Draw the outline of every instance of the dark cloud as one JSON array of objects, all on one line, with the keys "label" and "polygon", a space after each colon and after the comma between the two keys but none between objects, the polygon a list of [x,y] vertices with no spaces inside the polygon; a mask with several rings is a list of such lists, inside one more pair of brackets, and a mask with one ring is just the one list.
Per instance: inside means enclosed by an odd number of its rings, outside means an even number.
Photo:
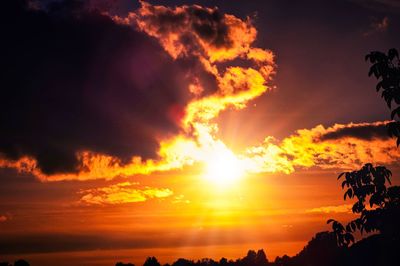
[{"label": "dark cloud", "polygon": [[[153,248],[178,248],[187,243],[187,238],[193,235],[193,231],[188,231],[184,230],[176,234],[169,231],[158,230],[142,232],[132,231],[123,233],[121,232],[104,232],[73,233],[45,232],[40,234],[36,233],[4,233],[0,239],[0,255],[63,252],[102,250],[134,249]],[[220,230],[218,235],[213,234],[213,229],[205,229],[191,244],[192,247],[203,247],[206,245],[225,245],[234,244],[238,242],[243,242],[243,236],[237,234],[237,229],[233,228],[225,228]],[[277,242],[282,241],[282,236],[267,232],[261,232],[253,233],[248,230],[243,230],[241,234],[250,234],[255,237],[256,234],[265,238],[268,238],[270,242]],[[296,232],[291,235],[295,240],[300,240],[304,239],[304,235],[300,232]]]},{"label": "dark cloud", "polygon": [[[163,34],[175,31],[180,28],[186,28],[188,24],[191,29],[199,38],[213,46],[218,48],[223,47],[227,48],[231,46],[232,42],[229,37],[228,28],[224,15],[216,8],[206,8],[196,5],[179,7],[181,8],[175,10],[153,6],[144,3],[144,5],[147,9],[146,15],[141,18],[148,25],[157,27],[158,34]],[[187,45],[193,45],[197,42],[188,34],[181,36],[181,42]]]},{"label": "dark cloud", "polygon": [[[92,235],[56,234],[33,234],[21,236],[9,235],[5,235],[0,242],[1,251],[0,254],[6,255],[7,254],[36,253],[46,253],[62,251],[72,251],[91,250],[100,248],[105,249],[111,249],[114,243],[104,237]],[[122,247],[127,247],[127,243],[122,243],[118,240],[118,245]],[[130,247],[135,245],[131,245]]]},{"label": "dark cloud", "polygon": [[370,123],[372,124],[351,125],[351,124],[345,127],[338,128],[334,131],[323,134],[319,139],[323,141],[328,140],[333,140],[340,139],[346,137],[351,137],[363,140],[382,139],[389,139],[387,130],[386,125],[380,123],[376,124]]},{"label": "dark cloud", "polygon": [[370,29],[363,34],[365,36],[369,36],[375,33],[381,33],[387,31],[390,23],[389,22],[389,18],[386,16],[381,19],[382,20],[377,20],[376,18],[372,18],[373,21],[372,21],[370,25]]},{"label": "dark cloud", "polygon": [[212,88],[215,81],[210,75],[201,70],[199,64],[189,59],[174,61],[167,55],[157,41],[127,26],[119,25],[106,16],[92,10],[84,9],[79,1],[71,1],[59,2],[49,7],[45,11],[27,7],[26,1],[9,0],[2,3],[1,22],[2,41],[0,47],[2,66],[0,109],[0,152],[9,159],[17,159],[24,155],[33,156],[44,173],[49,174],[76,171],[78,166],[77,152],[85,150],[108,154],[125,160],[136,154],[147,158],[155,156],[159,140],[179,131],[179,119],[189,98],[187,87],[196,73]]},{"label": "dark cloud", "polygon": [[[0,240],[0,254],[6,255],[13,254],[65,252],[93,250],[100,250],[142,248],[167,247],[176,247],[183,244],[185,235],[173,235],[163,232],[148,232],[145,236],[141,235],[136,235],[132,232],[131,234],[123,234],[105,235],[93,233],[89,234],[44,233],[40,234],[31,233],[29,234],[4,234]],[[201,245],[211,240],[201,239],[192,245]],[[214,239],[214,242],[219,242],[219,239]]]},{"label": "dark cloud", "polygon": [[365,7],[373,10],[377,10],[385,12],[396,13],[400,12],[400,2],[397,0],[350,0],[357,3]]}]

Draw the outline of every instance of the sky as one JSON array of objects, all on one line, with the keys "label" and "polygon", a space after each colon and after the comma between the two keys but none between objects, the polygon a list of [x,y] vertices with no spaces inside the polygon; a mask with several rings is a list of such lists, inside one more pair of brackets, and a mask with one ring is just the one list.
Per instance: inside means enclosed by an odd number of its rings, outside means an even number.
[{"label": "sky", "polygon": [[4,72],[1,79],[0,122],[0,261],[25,258],[33,265],[114,265],[117,260],[141,265],[147,256],[155,256],[163,263],[170,263],[181,257],[192,259],[226,257],[230,259],[243,257],[249,249],[264,249],[270,261],[285,254],[296,255],[316,232],[330,229],[325,222],[330,218],[346,221],[352,218],[350,201],[343,201],[343,192],[336,178],[340,172],[359,169],[365,163],[384,165],[393,170],[393,184],[399,184],[399,153],[394,140],[387,136],[385,126],[390,119],[390,111],[375,89],[376,79],[368,76],[369,64],[363,57],[372,50],[385,51],[400,44],[400,4],[395,0],[289,1],[268,0],[240,1],[205,0],[199,1],[40,1],[8,0],[2,2],[0,27],[5,36],[0,45]]}]

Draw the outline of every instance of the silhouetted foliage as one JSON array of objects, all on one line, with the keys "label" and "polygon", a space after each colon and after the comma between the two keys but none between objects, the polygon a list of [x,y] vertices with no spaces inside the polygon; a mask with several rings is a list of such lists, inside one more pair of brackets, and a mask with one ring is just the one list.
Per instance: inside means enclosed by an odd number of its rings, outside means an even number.
[{"label": "silhouetted foliage", "polygon": [[[13,265],[15,266],[30,266],[30,265],[26,260],[20,259],[16,261],[15,261]],[[12,264],[11,264],[7,262],[0,262],[0,266],[12,266]]]},{"label": "silhouetted foliage", "polygon": [[[341,173],[337,179],[343,179],[341,186],[345,191],[343,199],[355,199],[352,209],[353,213],[358,215],[359,217],[349,222],[346,226],[335,220],[331,219],[326,222],[332,224],[333,234],[341,252],[339,265],[399,265],[400,255],[396,247],[400,246],[400,186],[386,186],[391,184],[392,172],[384,166],[378,166],[374,167],[371,163],[367,163],[359,170]],[[400,62],[398,53],[396,49],[390,49],[387,54],[376,51],[370,53],[364,58],[373,64],[369,71],[369,76],[374,75],[379,81],[376,87],[377,91],[382,90],[382,96],[391,110],[393,102],[398,105],[391,112],[391,119],[400,119]],[[397,138],[397,147],[400,143],[400,122],[395,120],[387,125],[389,136]],[[358,231],[362,233],[377,233],[355,243],[353,234]],[[352,243],[354,243],[349,249],[348,246]]]},{"label": "silhouetted foliage", "polygon": [[204,258],[200,260],[195,264],[198,266],[217,266],[218,264],[219,263],[215,261],[212,259],[208,258]]},{"label": "silhouetted foliage", "polygon": [[181,258],[180,258],[171,265],[173,266],[185,266],[194,265],[194,262],[192,261]]},{"label": "silhouetted foliage", "polygon": [[223,257],[223,258],[220,259],[219,264],[221,266],[227,266],[228,264],[228,260],[227,259]]},{"label": "silhouetted foliage", "polygon": [[[365,59],[370,61],[373,65],[371,66],[368,74],[369,76],[374,75],[379,81],[376,86],[377,93],[382,89],[382,96],[391,110],[391,119],[400,119],[400,63],[398,51],[395,49],[390,49],[387,54],[378,51],[374,51],[366,55]],[[390,136],[397,138],[397,147],[400,143],[400,121],[393,121],[388,124],[388,132]],[[392,108],[393,101],[398,106]]]},{"label": "silhouetted foliage", "polygon": [[118,262],[114,265],[117,266],[136,266],[132,263],[128,263]]},{"label": "silhouetted foliage", "polygon": [[256,257],[257,255],[255,251],[253,250],[249,250],[246,256],[242,259],[242,263],[245,265],[255,265]]},{"label": "silhouetted foliage", "polygon": [[14,266],[29,266],[30,264],[26,261],[22,259],[18,260],[14,262]]},{"label": "silhouetted foliage", "polygon": [[161,266],[157,259],[154,257],[148,257],[144,263],[143,266]]},{"label": "silhouetted foliage", "polygon": [[[171,266],[268,266],[269,264],[267,257],[263,249],[257,250],[257,252],[253,250],[249,250],[246,256],[242,258],[235,261],[226,259],[227,258],[222,258],[218,261],[214,260],[210,258],[203,258],[197,261],[189,260],[184,258],[180,258],[173,262]],[[145,262],[144,266],[160,265],[155,257],[148,257]],[[117,264],[116,266],[130,265],[128,264]],[[169,266],[169,264],[165,264],[164,266]]]},{"label": "silhouetted foliage", "polygon": [[275,261],[275,265],[278,266],[282,266],[289,265],[290,261],[291,263],[291,258],[287,255],[286,254],[281,257],[276,257]]},{"label": "silhouetted foliage", "polygon": [[338,245],[343,246],[347,246],[354,241],[353,233],[358,230],[362,233],[378,232],[386,238],[393,240],[400,240],[400,187],[394,186],[387,188],[386,183],[391,184],[391,178],[392,174],[390,170],[383,166],[374,167],[369,163],[363,166],[360,170],[341,173],[337,179],[341,179],[343,176],[342,188],[346,190],[344,194],[344,199],[357,199],[352,208],[352,212],[361,215],[356,219],[351,221],[345,226],[338,222],[332,219],[328,220],[328,223],[332,223],[332,227],[337,239]]},{"label": "silhouetted foliage", "polygon": [[[344,177],[342,184],[342,189],[346,189],[344,196],[344,201],[346,198],[357,199],[352,208],[352,212],[360,216],[356,219],[351,221],[345,226],[333,219],[327,221],[331,224],[339,246],[348,246],[354,242],[353,232],[359,231],[362,233],[378,232],[384,237],[395,241],[399,241],[399,236],[400,208],[399,204],[400,192],[400,187],[396,186],[386,188],[386,182],[391,184],[392,172],[383,166],[374,167],[371,163],[367,163],[359,170],[341,173],[337,179]],[[370,68],[368,75],[374,75],[379,81],[376,86],[378,93],[382,88],[382,96],[391,110],[393,102],[398,105],[391,113],[391,119],[400,118],[400,63],[398,51],[395,49],[390,49],[387,54],[378,51],[374,51],[366,55],[365,59],[373,64]],[[400,121],[393,121],[388,124],[388,134],[397,138],[397,147],[400,143]]]},{"label": "silhouetted foliage", "polygon": [[266,255],[263,249],[259,250],[258,249],[255,260],[255,265],[258,266],[263,266],[268,264],[268,260]]}]

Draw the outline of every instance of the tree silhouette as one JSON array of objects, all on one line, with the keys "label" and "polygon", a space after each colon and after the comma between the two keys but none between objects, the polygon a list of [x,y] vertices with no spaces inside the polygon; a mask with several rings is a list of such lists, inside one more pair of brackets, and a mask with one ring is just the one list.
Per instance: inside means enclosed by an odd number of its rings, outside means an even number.
[{"label": "tree silhouette", "polygon": [[223,258],[220,259],[219,264],[221,266],[227,266],[228,264],[228,260],[227,259],[223,257]]},{"label": "tree silhouette", "polygon": [[264,266],[268,264],[268,260],[266,255],[263,249],[261,249],[256,252],[253,250],[249,250],[247,254],[240,262],[241,265],[248,266]]},{"label": "tree silhouette", "polygon": [[[386,183],[391,184],[392,172],[383,166],[378,166],[374,167],[371,163],[367,163],[359,170],[341,173],[337,179],[341,179],[343,176],[342,189],[346,189],[344,196],[344,200],[348,199],[357,199],[352,208],[352,212],[360,216],[344,226],[339,222],[332,219],[328,220],[328,223],[332,223],[332,228],[339,246],[348,246],[354,242],[353,232],[359,231],[362,233],[378,232],[383,238],[397,243],[400,239],[400,187],[396,186],[386,188]],[[398,106],[392,110],[391,115],[392,120],[396,118],[400,120],[400,64],[399,55],[396,49],[390,49],[387,54],[377,51],[373,51],[364,58],[374,64],[370,67],[369,76],[374,75],[379,81],[376,86],[377,91],[382,90],[382,96],[391,110],[393,102]],[[397,138],[397,147],[400,143],[400,121],[393,121],[387,124],[389,136]]]},{"label": "tree silhouette", "polygon": [[340,180],[343,176],[342,188],[347,190],[344,194],[344,199],[357,199],[352,208],[353,213],[360,215],[360,217],[348,223],[345,227],[340,223],[332,219],[328,220],[328,223],[332,223],[332,227],[337,239],[339,246],[347,246],[354,241],[353,233],[358,230],[362,233],[368,233],[376,231],[383,235],[385,238],[389,238],[393,240],[399,240],[400,226],[400,186],[386,187],[386,183],[391,184],[391,178],[392,174],[390,170],[383,166],[374,167],[372,164],[368,163],[359,170],[350,172],[341,173],[338,178]]},{"label": "tree silhouette", "polygon": [[161,266],[157,259],[155,258],[157,257],[152,256],[154,257],[148,257],[144,263],[143,266]]},{"label": "tree silhouette", "polygon": [[[30,266],[30,265],[26,260],[20,259],[16,261],[15,261],[13,265],[16,266]],[[7,262],[0,262],[0,266],[12,266],[12,264],[10,264]]]},{"label": "tree silhouette", "polygon": [[30,264],[26,261],[22,259],[18,260],[14,262],[14,266],[29,266]]},{"label": "tree silhouette", "polygon": [[115,265],[116,266],[136,266],[134,264],[130,263],[117,262]]},{"label": "tree silhouette", "polygon": [[291,263],[291,258],[287,255],[286,254],[281,257],[276,257],[275,261],[275,265],[278,266],[284,266],[289,265],[290,261]]},{"label": "tree silhouette", "polygon": [[249,266],[251,265],[255,265],[255,263],[257,255],[255,251],[253,250],[249,250],[247,254],[242,260],[243,265]]},{"label": "tree silhouette", "polygon": [[180,258],[171,265],[173,266],[183,266],[194,265],[194,262],[193,261],[181,258]]},{"label": "tree silhouette", "polygon": [[259,251],[258,249],[255,260],[255,265],[258,266],[264,266],[268,264],[268,260],[266,255],[263,249],[260,249]]},{"label": "tree silhouette", "polygon": [[[379,81],[376,86],[377,93],[382,89],[382,96],[391,110],[391,120],[396,119],[396,115],[398,120],[388,123],[388,132],[391,137],[397,137],[397,146],[400,146],[400,122],[398,121],[400,117],[400,64],[399,55],[397,50],[393,48],[388,51],[387,55],[384,53],[378,51],[374,51],[366,55],[365,59],[371,61],[369,62],[373,64],[370,68],[368,76],[374,75]],[[392,107],[393,102],[398,106],[394,108],[392,111]]]}]

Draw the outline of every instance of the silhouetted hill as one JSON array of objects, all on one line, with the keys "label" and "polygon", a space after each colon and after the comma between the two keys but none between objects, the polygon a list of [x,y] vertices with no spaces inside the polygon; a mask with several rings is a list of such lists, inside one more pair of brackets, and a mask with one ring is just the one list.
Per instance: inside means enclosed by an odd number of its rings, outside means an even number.
[{"label": "silhouetted hill", "polygon": [[[341,256],[341,251],[337,244],[335,236],[332,232],[318,232],[308,243],[303,249],[300,253],[293,257],[284,256],[283,258],[277,257],[274,264],[280,266],[305,265],[309,266],[316,265],[320,265],[331,266],[340,265],[339,261]],[[325,262],[322,265],[321,262]]]},{"label": "silhouetted hill", "polygon": [[400,251],[399,253],[400,242],[397,240],[386,239],[381,235],[374,235],[367,238],[361,240],[356,243],[350,247],[348,251],[342,259],[345,266],[356,265],[384,266],[396,266],[400,265]]},{"label": "silhouetted hill", "polygon": [[385,238],[381,235],[372,235],[357,242],[348,248],[337,246],[335,237],[332,232],[320,232],[306,245],[300,253],[293,257],[285,256],[276,258],[275,262],[270,265],[277,266],[318,266],[322,265],[327,266],[396,266],[400,265],[400,255],[399,251],[400,243],[398,240],[389,239]]}]

